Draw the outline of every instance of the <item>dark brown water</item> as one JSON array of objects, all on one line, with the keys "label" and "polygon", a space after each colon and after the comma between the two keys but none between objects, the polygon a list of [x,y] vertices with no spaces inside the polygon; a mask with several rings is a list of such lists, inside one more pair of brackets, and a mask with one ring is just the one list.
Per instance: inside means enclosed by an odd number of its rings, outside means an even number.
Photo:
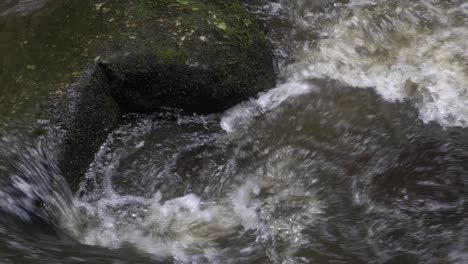
[{"label": "dark brown water", "polygon": [[[468,134],[465,126],[468,119],[468,5],[462,1],[361,1],[259,1],[248,1],[253,11],[269,26],[280,64],[280,85],[219,115],[203,116],[155,115],[149,116],[131,115],[123,125],[111,133],[95,159],[76,194],[71,193],[55,165],[54,135],[38,136],[36,130],[23,123],[2,122],[0,165],[1,182],[0,197],[0,263],[380,263],[468,263],[467,201],[468,197]],[[15,17],[30,16],[38,11],[15,11]],[[0,5],[3,10],[12,10],[13,2]],[[39,10],[51,6],[38,4]],[[1,96],[9,96],[6,89]]]}]

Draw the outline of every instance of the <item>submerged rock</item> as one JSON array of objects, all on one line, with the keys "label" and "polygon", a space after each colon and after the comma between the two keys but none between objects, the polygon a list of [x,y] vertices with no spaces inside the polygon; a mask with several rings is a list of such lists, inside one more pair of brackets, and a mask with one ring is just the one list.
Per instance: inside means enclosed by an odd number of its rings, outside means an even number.
[{"label": "submerged rock", "polygon": [[112,24],[104,34],[105,44],[97,55],[94,64],[86,74],[59,96],[52,108],[52,119],[64,132],[64,150],[62,170],[74,189],[108,133],[119,121],[122,114],[133,112],[148,113],[178,108],[186,113],[197,113],[202,114],[220,112],[261,91],[273,87],[275,83],[273,60],[268,40],[260,25],[239,1],[203,0],[136,0],[131,2],[123,1],[105,1],[94,6],[108,17],[108,23]]}]

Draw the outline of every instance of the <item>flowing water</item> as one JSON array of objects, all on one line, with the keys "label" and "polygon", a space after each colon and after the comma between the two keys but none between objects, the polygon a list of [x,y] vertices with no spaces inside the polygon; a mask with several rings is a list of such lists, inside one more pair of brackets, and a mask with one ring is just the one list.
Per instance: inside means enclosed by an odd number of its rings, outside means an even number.
[{"label": "flowing water", "polygon": [[[182,116],[177,113],[127,116],[123,125],[111,133],[95,157],[76,194],[72,194],[56,166],[55,136],[20,123],[2,125],[0,170],[2,185],[0,192],[0,263],[468,263],[468,129],[468,20],[468,3],[462,0],[315,0],[251,0],[247,3],[269,28],[279,62],[279,85],[221,114],[206,116]],[[43,5],[20,1],[17,7],[8,6],[8,12],[20,12]]]}]

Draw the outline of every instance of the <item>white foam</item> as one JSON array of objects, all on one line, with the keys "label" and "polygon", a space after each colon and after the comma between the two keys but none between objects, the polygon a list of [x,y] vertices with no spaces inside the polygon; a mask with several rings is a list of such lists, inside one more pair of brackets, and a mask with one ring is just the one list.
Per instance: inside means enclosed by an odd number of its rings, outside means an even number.
[{"label": "white foam", "polygon": [[[88,216],[88,225],[82,237],[77,237],[85,244],[102,246],[110,248],[118,248],[129,244],[158,258],[173,258],[184,263],[194,263],[199,259],[209,260],[213,263],[221,263],[224,248],[216,242],[221,238],[234,235],[238,236],[248,230],[254,231],[257,237],[250,243],[261,243],[269,239],[273,239],[277,236],[292,242],[292,246],[299,245],[303,242],[301,232],[305,226],[304,219],[312,220],[320,211],[320,205],[309,192],[302,190],[303,184],[293,184],[291,188],[283,188],[284,184],[280,179],[274,182],[274,175],[269,174],[270,179],[259,177],[254,177],[242,184],[233,188],[231,192],[217,199],[204,201],[195,195],[191,194],[166,201],[161,201],[162,194],[157,194],[151,199],[113,194],[96,202],[83,202],[81,206]],[[275,209],[284,207],[285,202],[298,193],[304,193],[306,209],[294,215],[277,218],[271,217]],[[249,254],[254,250],[249,243],[241,246],[237,251],[241,254]],[[264,188],[271,190],[267,197],[259,196]],[[302,221],[292,221],[296,217]]]},{"label": "white foam", "polygon": [[249,100],[234,107],[227,111],[222,118],[221,123],[221,127],[227,132],[231,132],[247,125],[256,117],[275,108],[289,98],[309,93],[315,90],[317,88],[311,84],[307,83],[307,80],[298,80],[290,79],[289,81],[280,85],[275,88],[270,90],[267,92],[259,94],[257,98]]},{"label": "white foam", "polygon": [[82,240],[86,244],[103,246],[111,248],[118,248],[127,243],[158,257],[174,257],[184,262],[190,262],[191,258],[198,249],[216,248],[216,239],[233,233],[241,226],[239,218],[235,217],[228,207],[213,203],[205,204],[196,196],[192,194],[164,202],[159,201],[159,197],[144,200],[118,196],[102,199],[95,205],[90,204],[86,205],[88,212],[97,224],[89,228]]},{"label": "white foam", "polygon": [[260,204],[252,199],[260,193],[260,187],[256,183],[252,181],[248,181],[235,192],[232,198],[233,206],[234,213],[240,217],[242,224],[244,228],[253,230],[260,229],[260,225],[258,211]]},{"label": "white foam", "polygon": [[[221,125],[228,133],[248,124],[257,116],[276,107],[289,97],[296,96],[309,92],[311,87],[306,84],[309,79],[333,79],[354,87],[363,88],[374,88],[377,93],[390,102],[403,101],[411,101],[419,111],[421,119],[425,122],[436,122],[443,126],[468,126],[468,28],[467,3],[462,3],[457,7],[433,1],[410,1],[396,5],[392,1],[382,0],[354,0],[345,5],[340,5],[324,14],[311,11],[303,15],[295,14],[291,19],[297,28],[306,32],[316,30],[321,39],[302,41],[303,48],[295,51],[296,64],[282,68],[282,75],[288,77],[285,83],[257,98],[241,104],[228,111],[222,119]],[[294,14],[295,4],[284,4],[282,8],[289,7]]]},{"label": "white foam", "polygon": [[[317,46],[304,52],[306,59],[303,63],[306,69],[303,73],[303,78],[331,78],[355,87],[373,88],[387,101],[396,101],[411,100],[419,110],[421,119],[426,122],[435,121],[444,126],[468,126],[468,64],[468,27],[453,27],[448,21],[445,11],[426,2],[393,9],[390,2],[384,2],[378,9],[356,9],[352,16],[343,19],[343,21],[331,27],[328,33],[330,37],[319,41]],[[433,29],[429,29],[423,26],[427,23],[437,23],[437,26],[432,25]],[[423,18],[418,13],[423,7],[427,13]]]}]

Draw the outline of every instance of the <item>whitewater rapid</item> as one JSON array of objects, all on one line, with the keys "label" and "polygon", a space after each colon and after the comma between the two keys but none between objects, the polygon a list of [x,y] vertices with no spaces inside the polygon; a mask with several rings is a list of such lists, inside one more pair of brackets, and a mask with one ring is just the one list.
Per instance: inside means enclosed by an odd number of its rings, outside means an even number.
[{"label": "whitewater rapid", "polygon": [[[71,193],[56,164],[55,135],[46,135],[34,139],[14,130],[0,137],[0,173],[6,177],[0,179],[0,208],[7,217],[0,219],[0,261],[24,255],[30,260],[54,260],[59,264],[66,257],[75,262],[151,263],[159,261],[182,263],[468,263],[466,244],[468,200],[467,132],[468,114],[468,4],[461,0],[442,1],[354,0],[346,1],[252,0],[252,9],[269,27],[279,66],[278,85],[222,113],[205,116],[186,116],[176,113],[125,116],[121,126],[112,131],[94,158],[75,195]],[[41,244],[28,230],[39,233]],[[41,223],[30,228],[27,223]]]},{"label": "whitewater rapid", "polygon": [[[290,33],[292,37],[299,34],[308,34],[315,37],[297,44],[288,56],[293,57],[295,62],[283,65],[281,72],[283,81],[278,87],[258,96],[258,98],[228,111],[222,122],[223,128],[228,132],[232,130],[236,123],[241,123],[263,112],[275,107],[288,98],[316,90],[311,82],[318,79],[331,79],[356,88],[372,88],[386,100],[392,102],[410,101],[418,110],[420,118],[426,123],[435,122],[445,127],[461,126],[465,128],[468,124],[468,26],[468,5],[463,1],[451,1],[450,4],[443,1],[409,1],[403,2],[385,1],[354,0],[347,3],[331,3],[323,10],[307,9],[311,3],[300,1],[290,3],[283,1],[268,4],[261,9],[270,12],[270,16],[285,16],[295,26],[295,30]],[[286,47],[288,38],[277,40],[279,46]]]},{"label": "whitewater rapid", "polygon": [[[293,63],[280,62],[280,85],[230,109],[221,116],[220,127],[229,134],[225,135],[217,131],[202,140],[194,133],[186,144],[192,147],[202,143],[212,142],[235,141],[240,131],[251,129],[252,124],[292,98],[320,96],[327,88],[322,82],[334,81],[345,87],[372,89],[387,102],[407,102],[417,109],[420,119],[425,123],[435,122],[444,127],[464,127],[468,125],[468,28],[464,25],[468,20],[467,5],[461,1],[455,4],[447,5],[440,1],[409,1],[396,4],[392,1],[351,1],[347,3],[330,3],[323,11],[309,10],[307,2],[293,2],[281,1],[258,7],[263,12],[268,9],[267,17],[284,17],[297,28],[290,35],[307,33],[315,37],[296,44],[295,49],[287,51],[277,50],[294,58]],[[156,256],[172,257],[183,263],[203,261],[221,263],[226,250],[221,247],[218,240],[240,233],[256,241],[236,250],[247,254],[255,248],[280,238],[290,244],[292,253],[295,245],[301,245],[301,231],[321,213],[321,205],[312,192],[300,186],[281,189],[282,184],[290,184],[292,179],[287,180],[286,160],[277,168],[269,166],[270,172],[237,177],[249,180],[243,183],[238,182],[217,197],[201,197],[192,193],[180,197],[164,199],[159,191],[153,196],[145,198],[119,194],[113,186],[111,178],[118,174],[115,170],[121,156],[114,154],[105,166],[103,189],[98,189],[98,193],[105,194],[96,202],[86,203],[87,213],[99,223],[89,229],[81,239],[86,244],[117,248],[129,243]],[[275,202],[292,200],[299,193],[310,202],[302,206],[303,211],[288,219],[271,219]],[[194,122],[204,126],[216,127],[217,118],[194,117],[188,121],[182,118],[177,122],[183,126]],[[134,142],[130,139],[134,134],[127,134],[130,128],[126,127],[114,134],[127,136],[118,139],[137,148],[144,148],[148,141]],[[154,133],[155,125],[146,120],[136,128],[139,133]],[[271,198],[260,197],[263,189],[273,189]],[[115,139],[111,136],[106,146],[116,152]],[[287,39],[276,39],[276,46],[285,47]],[[158,167],[157,178],[169,172]],[[361,203],[362,196],[355,194],[356,203]],[[368,114],[365,118],[373,121],[375,114]],[[178,154],[166,159],[176,159]],[[96,157],[108,155],[103,152]]]}]

